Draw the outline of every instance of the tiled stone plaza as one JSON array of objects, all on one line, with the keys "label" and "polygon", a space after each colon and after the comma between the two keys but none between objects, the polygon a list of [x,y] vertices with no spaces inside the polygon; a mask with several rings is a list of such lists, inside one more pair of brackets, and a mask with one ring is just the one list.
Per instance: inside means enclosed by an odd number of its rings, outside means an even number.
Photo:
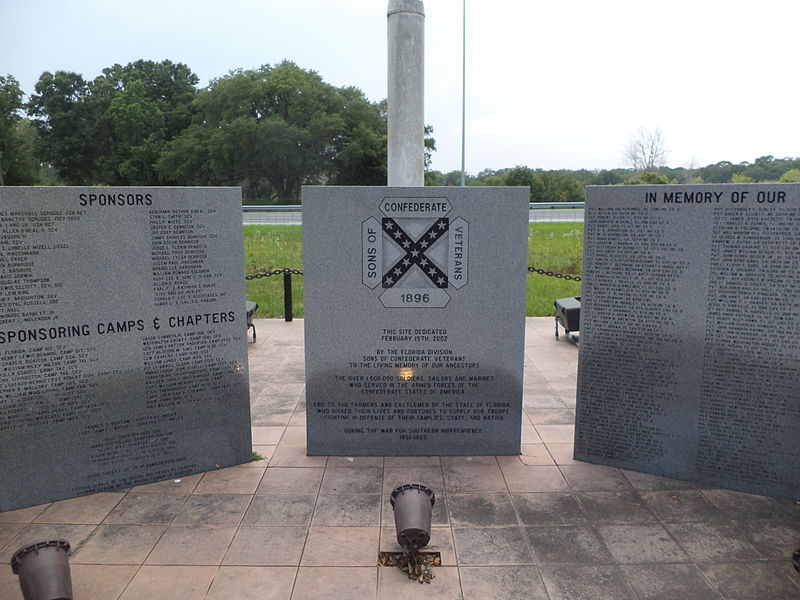
[{"label": "tiled stone plaza", "polygon": [[[33,541],[65,537],[72,545],[71,569],[76,600],[244,600],[386,598],[572,600],[789,600],[800,597],[800,576],[791,567],[791,551],[800,544],[800,503],[699,486],[571,460],[578,348],[569,341],[555,341],[551,318],[527,319],[522,456],[507,457],[330,458],[306,456],[303,347],[303,322],[257,320],[258,342],[250,344],[253,449],[266,458],[258,462],[116,492],[105,493],[0,514],[0,600],[21,600],[22,593],[8,563],[14,550]],[[411,482],[423,483],[437,492],[430,549],[441,552],[442,562],[431,585],[410,582],[397,568],[375,566],[379,550],[397,550],[388,495],[395,486]]]}]

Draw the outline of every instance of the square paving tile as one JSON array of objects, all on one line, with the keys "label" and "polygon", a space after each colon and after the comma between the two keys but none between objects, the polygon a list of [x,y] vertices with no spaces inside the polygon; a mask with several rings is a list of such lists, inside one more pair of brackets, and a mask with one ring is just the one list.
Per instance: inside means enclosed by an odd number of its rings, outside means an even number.
[{"label": "square paving tile", "polygon": [[284,447],[289,446],[304,448],[306,447],[307,433],[307,429],[304,427],[287,427],[284,432],[280,440],[279,445]]},{"label": "square paving tile", "polygon": [[377,562],[377,557],[380,534],[380,527],[310,527],[307,540],[301,561],[301,566],[375,566]]},{"label": "square paving tile", "polygon": [[539,444],[544,443],[542,439],[537,432],[534,426],[523,423],[521,431],[521,444]]},{"label": "square paving tile", "polygon": [[543,424],[535,426],[537,432],[542,441],[547,444],[552,443],[572,443],[574,439],[574,434],[575,428],[574,424],[568,424],[548,425]]},{"label": "square paving tile", "polygon": [[324,470],[323,468],[274,467],[267,469],[256,492],[258,494],[286,494],[305,495],[318,493]]},{"label": "square paving tile", "polygon": [[479,493],[477,494],[449,494],[447,498],[452,522],[454,526],[472,526],[479,527],[486,526],[517,525],[517,518],[509,493]]},{"label": "square paving tile", "polygon": [[127,495],[111,512],[105,519],[104,524],[154,524],[168,525],[183,507],[188,497],[187,495],[146,493],[142,494],[132,492]]},{"label": "square paving tile", "polygon": [[497,457],[490,455],[485,456],[441,456],[441,462],[443,467],[456,466],[464,466],[468,467],[481,466],[497,466],[499,458],[506,458],[504,457]]},{"label": "square paving tile", "polygon": [[441,467],[441,460],[439,456],[400,457],[388,457],[384,457],[384,467],[388,469],[397,468],[431,467]]},{"label": "square paving tile", "polygon": [[362,494],[366,493],[375,494],[381,494],[383,481],[383,467],[368,467],[356,468],[358,469],[326,468],[321,487],[321,494]]},{"label": "square paving tile", "polygon": [[223,558],[236,532],[236,527],[232,526],[206,525],[174,525],[167,528],[163,535],[147,558],[146,564],[175,565],[219,565]]},{"label": "square paving tile", "polygon": [[695,489],[695,485],[689,482],[672,479],[634,471],[620,470],[633,487],[638,490],[646,490],[650,491],[663,490],[690,490]]},{"label": "square paving tile", "polygon": [[25,524],[15,524],[9,523],[7,524],[0,524],[0,548],[2,548],[9,542],[15,538],[26,526]]},{"label": "square paving tile", "polygon": [[695,565],[685,564],[660,564],[656,565],[625,565],[621,567],[626,581],[637,596],[639,600],[720,600],[720,596],[709,584],[701,572]]},{"label": "square paving tile", "polygon": [[502,466],[502,472],[509,490],[514,493],[529,492],[568,492],[569,488],[558,466],[517,465],[509,466]]},{"label": "square paving tile", "polygon": [[521,444],[521,455],[517,458],[523,465],[551,466],[556,464],[545,444]]},{"label": "square paving tile", "polygon": [[703,493],[697,490],[672,490],[668,491],[641,491],[640,495],[645,503],[662,522],[699,522],[727,520],[723,513],[707,499]]},{"label": "square paving tile", "polygon": [[776,519],[780,520],[785,518],[785,513],[780,501],[774,498],[735,491],[718,489],[719,490],[707,490],[703,491],[707,498],[732,520],[745,520],[754,518],[763,519]]},{"label": "square paving tile", "polygon": [[278,426],[276,427],[251,427],[252,441],[252,445],[277,445],[280,441],[285,429],[286,428]]},{"label": "square paving tile", "polygon": [[310,523],[316,501],[316,495],[294,495],[270,494],[268,495],[258,495],[254,496],[242,523],[243,526],[302,526],[307,527]]},{"label": "square paving tile", "polygon": [[325,467],[327,462],[327,456],[307,456],[305,447],[278,445],[270,460],[270,466],[291,467]]},{"label": "square paving tile", "polygon": [[265,470],[264,468],[252,468],[244,469],[235,467],[206,472],[193,493],[200,494],[225,493],[232,494],[250,494],[254,493],[260,482]]},{"label": "square paving tile", "polygon": [[142,563],[159,540],[166,528],[158,525],[101,525],[78,547],[74,545],[73,554],[69,562],[77,564],[120,564],[137,565]]},{"label": "square paving tile", "polygon": [[689,559],[668,533],[659,523],[651,525],[617,525],[599,526],[598,531],[617,564],[668,563],[685,562]]},{"label": "square paving tile", "polygon": [[545,425],[568,424],[574,425],[575,421],[575,412],[573,409],[561,408],[555,408],[551,409],[543,408],[528,411],[528,415],[534,425]]},{"label": "square paving tile", "polygon": [[631,491],[613,491],[611,492],[582,492],[575,494],[586,514],[593,523],[606,525],[615,524],[634,524],[655,523],[657,518],[649,511],[639,495]]},{"label": "square paving tile", "polygon": [[443,467],[443,471],[447,493],[506,492],[507,488],[500,466],[496,464],[483,466],[459,465],[452,465]]},{"label": "square paving tile", "polygon": [[204,600],[286,600],[290,598],[297,570],[295,567],[223,567],[217,572],[207,596]]},{"label": "square paving tile", "polygon": [[786,600],[800,598],[800,588],[791,581],[788,576],[769,562],[737,562],[733,563],[723,563],[701,564],[700,568],[711,583],[727,600]]},{"label": "square paving tile", "polygon": [[573,492],[621,491],[631,491],[631,485],[619,469],[598,465],[566,465],[559,467]]},{"label": "square paving tile", "polygon": [[305,527],[243,527],[239,528],[223,560],[223,565],[276,566],[298,566],[306,539],[307,531]]},{"label": "square paving tile", "polygon": [[340,527],[359,526],[380,526],[382,496],[378,494],[320,494],[318,498],[312,521],[312,526],[336,526]]},{"label": "square paving tile", "polygon": [[486,527],[480,528],[472,527],[470,528],[453,528],[458,561],[460,566],[491,566],[514,565],[531,565],[535,563],[520,527]]},{"label": "square paving tile", "polygon": [[464,600],[549,600],[538,569],[533,566],[496,566],[494,567],[463,567],[459,569]]},{"label": "square paving tile", "polygon": [[582,524],[587,523],[587,518],[572,493],[516,493],[511,496],[522,523],[526,525],[559,525]]},{"label": "square paving tile", "polygon": [[574,451],[574,447],[572,443],[550,443],[545,445],[557,465],[586,465],[587,463],[580,461],[576,461],[573,457]]},{"label": "square paving tile", "polygon": [[303,566],[298,570],[292,600],[317,600],[321,599],[340,600],[350,600],[354,598],[370,599],[375,598],[377,588],[378,568],[374,566],[370,567],[328,567],[324,566],[308,567]]},{"label": "square paving tile", "polygon": [[800,521],[789,520],[781,521],[769,519],[752,519],[738,524],[752,544],[765,556],[776,561],[785,560],[792,555],[793,551],[800,546]]},{"label": "square paving tile", "polygon": [[[70,571],[74,598],[78,600],[114,600],[118,598],[138,570],[138,565],[88,565],[70,564]],[[0,592],[0,597],[4,597]]]},{"label": "square paving tile", "polygon": [[626,583],[623,573],[619,566],[594,566],[562,565],[560,566],[546,566],[540,567],[540,572],[548,593],[550,600],[636,600]]},{"label": "square paving tile", "polygon": [[174,524],[189,525],[195,524],[208,525],[238,525],[253,496],[244,494],[195,494],[190,496],[173,521]]},{"label": "square paving tile", "polygon": [[731,524],[719,523],[678,523],[674,524],[666,524],[667,528],[693,561],[698,562],[737,561],[758,560],[764,558],[748,539],[745,532]]},{"label": "square paving tile", "polygon": [[131,493],[141,494],[148,493],[186,495],[191,494],[205,473],[197,473],[199,474],[190,475],[178,478],[137,486],[131,489]]},{"label": "square paving tile", "polygon": [[353,457],[329,456],[326,465],[327,468],[365,468],[378,467],[382,469],[384,465],[384,457]]},{"label": "square paving tile", "polygon": [[536,563],[540,565],[569,564],[609,564],[613,562],[610,554],[603,542],[593,528],[584,526],[559,526],[553,527],[538,526],[526,528],[526,532],[532,547]]},{"label": "square paving tile", "polygon": [[0,523],[15,523],[26,524],[31,522],[49,507],[50,503],[39,505],[4,512],[0,512]]},{"label": "square paving tile", "polygon": [[55,502],[40,514],[34,521],[39,523],[100,524],[121,500],[125,494],[109,492],[74,498]]},{"label": "square paving tile", "polygon": [[567,408],[560,395],[547,384],[532,386],[525,386],[524,390],[523,407],[526,412],[530,412],[543,409],[565,409]]},{"label": "square paving tile", "polygon": [[203,600],[217,572],[217,567],[201,566],[143,566],[136,574],[120,598],[120,600],[152,600],[157,599],[182,600]]},{"label": "square paving tile", "polygon": [[400,598],[411,600],[462,600],[462,595],[458,569],[454,567],[434,567],[435,576],[430,584],[421,585],[408,579],[407,575],[395,567],[380,567],[378,571],[378,584],[377,599],[382,600],[396,600]]},{"label": "square paving tile", "polygon": [[385,466],[384,471],[383,495],[388,496],[393,490],[402,485],[410,483],[419,483],[433,490],[437,495],[444,491],[444,481],[442,468],[437,466]]},{"label": "square paving tile", "polygon": [[272,457],[277,446],[273,445],[253,445],[252,449],[253,453],[261,457],[260,459],[238,465],[238,468],[266,468],[269,464]]}]

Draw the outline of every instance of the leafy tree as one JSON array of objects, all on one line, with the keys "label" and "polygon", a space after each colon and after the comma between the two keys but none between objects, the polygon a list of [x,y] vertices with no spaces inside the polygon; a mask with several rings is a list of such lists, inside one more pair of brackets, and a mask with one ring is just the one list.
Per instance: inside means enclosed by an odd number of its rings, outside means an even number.
[{"label": "leafy tree", "polygon": [[16,79],[12,75],[0,76],[0,185],[29,185],[35,183],[37,166],[33,156],[32,138],[29,123],[21,117],[20,110],[23,106],[22,101],[23,93]]},{"label": "leafy tree", "polygon": [[83,100],[88,94],[88,86],[81,75],[72,72],[59,71],[55,73],[45,72],[40,77],[28,104],[28,111],[39,134],[39,143],[37,147],[39,158],[55,167],[63,181],[69,184],[91,183],[95,181],[95,166],[98,155],[97,148],[92,144],[93,130],[97,120],[97,115],[90,112],[90,108]]},{"label": "leafy tree", "polygon": [[731,183],[751,183],[755,181],[753,178],[739,173],[734,173],[731,177]]},{"label": "leafy tree", "polygon": [[424,186],[439,186],[443,185],[444,179],[444,174],[437,170],[426,170],[424,176]]},{"label": "leafy tree", "polygon": [[623,185],[652,185],[656,184],[658,185],[671,183],[666,176],[657,173],[649,172],[644,172],[637,178],[625,181]]},{"label": "leafy tree", "polygon": [[337,88],[325,83],[316,72],[304,70],[288,60],[275,66],[265,65],[255,70],[238,70],[212,82],[208,88],[199,92],[192,105],[194,116],[192,124],[167,145],[158,163],[158,171],[163,177],[184,183],[227,184],[243,184],[250,192],[264,180],[268,182],[279,204],[298,201],[301,184],[309,183],[360,184],[383,184],[385,180],[386,129],[385,112],[380,105],[371,103],[356,88]]},{"label": "leafy tree", "polygon": [[787,171],[781,176],[779,181],[785,183],[800,183],[800,169],[792,169]]},{"label": "leafy tree", "polygon": [[140,61],[123,66],[117,64],[103,70],[102,75],[88,83],[78,74],[61,71],[43,73],[28,104],[28,110],[40,134],[39,154],[41,159],[55,167],[64,181],[71,184],[155,185],[163,182],[154,167],[163,145],[189,123],[189,105],[195,93],[197,78],[185,65],[166,62]]},{"label": "leafy tree", "polygon": [[504,180],[503,185],[512,186],[525,186],[530,188],[530,202],[542,201],[545,193],[545,187],[541,177],[530,168],[523,166],[517,166],[504,172]]},{"label": "leafy tree", "polygon": [[723,183],[730,182],[732,176],[735,171],[734,165],[728,161],[722,161],[699,169],[699,175],[705,183]]}]

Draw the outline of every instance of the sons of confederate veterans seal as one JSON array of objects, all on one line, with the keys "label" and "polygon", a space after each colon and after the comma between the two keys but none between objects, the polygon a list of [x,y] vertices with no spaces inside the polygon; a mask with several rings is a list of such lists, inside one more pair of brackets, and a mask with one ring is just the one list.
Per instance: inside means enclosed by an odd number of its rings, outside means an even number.
[{"label": "sons of confederate veterans seal", "polygon": [[362,222],[362,283],[370,289],[383,291],[378,298],[386,308],[442,308],[446,306],[454,290],[461,290],[468,282],[468,255],[469,223],[461,217],[452,218],[450,202],[445,198],[398,198],[386,197],[380,202],[376,215]]}]

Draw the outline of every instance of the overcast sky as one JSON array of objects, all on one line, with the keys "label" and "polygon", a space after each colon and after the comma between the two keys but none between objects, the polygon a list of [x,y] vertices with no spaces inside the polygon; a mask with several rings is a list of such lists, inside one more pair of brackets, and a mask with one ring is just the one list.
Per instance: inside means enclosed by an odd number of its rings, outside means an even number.
[{"label": "overcast sky", "polygon": [[[660,128],[667,142],[669,166],[704,165],[721,161],[752,161],[760,155],[800,156],[800,2],[796,0],[676,0],[656,3],[633,0],[546,2],[539,0],[466,0],[467,22],[467,172],[523,165],[535,168],[597,169],[624,166],[623,149],[636,130]],[[184,62],[199,76],[201,86],[235,68],[252,68],[289,59],[304,68],[315,70],[330,84],[358,86],[373,102],[386,97],[386,0],[0,0],[0,74],[12,74],[29,94],[42,71],[70,70],[92,80],[106,66],[143,59]],[[461,168],[461,68],[462,0],[426,0],[426,81],[425,122],[433,126],[437,145],[432,167],[445,172]]]}]

